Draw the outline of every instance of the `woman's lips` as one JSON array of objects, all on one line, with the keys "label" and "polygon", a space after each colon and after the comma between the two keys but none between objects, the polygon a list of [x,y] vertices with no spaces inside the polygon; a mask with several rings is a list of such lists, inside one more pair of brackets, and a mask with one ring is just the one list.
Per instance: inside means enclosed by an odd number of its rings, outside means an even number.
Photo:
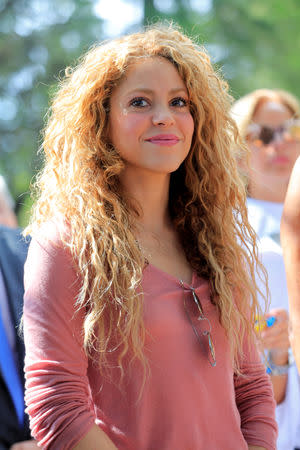
[{"label": "woman's lips", "polygon": [[162,146],[172,146],[178,143],[179,142],[179,138],[175,135],[174,135],[168,134],[170,135],[157,135],[147,139],[145,140],[150,143]]},{"label": "woman's lips", "polygon": [[277,156],[272,159],[272,163],[276,165],[280,165],[289,163],[289,158],[285,156]]}]

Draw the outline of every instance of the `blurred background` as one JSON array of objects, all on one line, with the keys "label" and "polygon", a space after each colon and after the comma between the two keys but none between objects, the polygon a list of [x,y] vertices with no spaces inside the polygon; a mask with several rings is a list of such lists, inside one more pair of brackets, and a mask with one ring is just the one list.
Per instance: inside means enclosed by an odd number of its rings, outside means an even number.
[{"label": "blurred background", "polygon": [[161,20],[172,20],[180,24],[185,32],[197,38],[198,42],[205,45],[215,65],[229,82],[231,93],[235,99],[254,89],[263,87],[287,89],[300,98],[300,0],[96,0],[0,0],[0,173],[5,179],[13,198],[19,225],[23,226],[27,224],[31,205],[30,184],[40,167],[41,159],[37,152],[41,142],[41,134],[51,96],[67,65],[73,65],[78,57],[95,42],[137,30],[144,24],[148,24]]}]

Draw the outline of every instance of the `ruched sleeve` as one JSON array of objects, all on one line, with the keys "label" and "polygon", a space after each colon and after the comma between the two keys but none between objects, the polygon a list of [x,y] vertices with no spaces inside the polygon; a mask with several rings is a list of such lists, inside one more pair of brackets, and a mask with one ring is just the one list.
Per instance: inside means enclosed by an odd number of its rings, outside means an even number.
[{"label": "ruched sleeve", "polygon": [[32,239],[25,267],[24,328],[24,334],[26,350],[25,365],[26,387],[25,399],[33,436],[38,441],[40,446],[46,449],[70,449],[85,435],[95,422],[95,417],[92,405],[87,374],[88,360],[83,350],[83,312],[76,310],[75,304],[80,284],[71,256],[56,234],[41,238]]},{"label": "ruched sleeve", "polygon": [[235,387],[236,403],[240,413],[241,421],[241,428],[245,439],[248,445],[252,445],[264,447],[268,450],[276,450],[277,428],[275,417],[275,403],[270,379],[266,372],[265,366],[262,363],[258,352],[255,347],[245,343],[243,347],[243,358],[241,362],[241,373],[235,376]]}]

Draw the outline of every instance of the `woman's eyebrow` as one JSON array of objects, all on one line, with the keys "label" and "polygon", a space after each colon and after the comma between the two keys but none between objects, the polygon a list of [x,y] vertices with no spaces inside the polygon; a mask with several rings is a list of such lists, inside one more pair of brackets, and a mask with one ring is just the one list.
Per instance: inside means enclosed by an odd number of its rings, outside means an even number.
[{"label": "woman's eyebrow", "polygon": [[[152,93],[156,92],[152,89],[151,89],[144,87],[137,87],[133,89],[134,90],[128,92],[127,95],[131,95],[138,92],[142,92],[150,94],[154,94]],[[181,87],[176,87],[169,90],[168,93],[173,94],[177,93],[182,92],[185,94],[187,94],[187,90],[185,88]]]}]

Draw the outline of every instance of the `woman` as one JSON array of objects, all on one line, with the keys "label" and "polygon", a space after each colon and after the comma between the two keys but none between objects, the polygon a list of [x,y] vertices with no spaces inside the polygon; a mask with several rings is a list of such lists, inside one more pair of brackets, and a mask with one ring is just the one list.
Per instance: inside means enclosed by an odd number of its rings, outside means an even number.
[{"label": "woman", "polygon": [[[107,449],[164,449],[245,448],[274,449],[276,436],[271,386],[255,347],[253,328],[257,305],[252,274],[256,262],[237,242],[255,241],[245,215],[244,192],[230,148],[232,132],[237,134],[229,113],[230,104],[226,85],[213,71],[208,56],[189,39],[174,28],[155,28],[94,47],[74,71],[69,71],[54,101],[44,140],[46,164],[39,181],[40,193],[31,228],[34,236],[26,266],[26,289],[24,315],[27,389],[26,398],[34,436],[44,448]],[[236,214],[242,218],[236,223]]]},{"label": "woman", "polygon": [[291,322],[290,333],[291,343],[297,366],[300,371],[300,298],[299,293],[300,251],[300,229],[299,225],[300,201],[300,156],[296,162],[291,176],[285,201],[281,226],[281,238],[283,250],[289,297],[289,302],[291,314]]},{"label": "woman", "polygon": [[270,293],[270,308],[265,318],[267,326],[263,326],[262,337],[263,346],[269,362],[269,370],[273,386],[275,399],[277,403],[276,414],[279,430],[277,446],[279,450],[289,450],[300,447],[300,405],[298,400],[300,393],[300,380],[295,366],[292,362],[288,332],[288,298],[282,253],[279,237],[280,231],[280,222],[284,201],[291,172],[296,159],[300,152],[300,122],[299,117],[300,111],[299,104],[296,98],[287,92],[277,90],[259,89],[238,100],[233,107],[233,114],[239,127],[240,132],[247,142],[250,152],[250,167],[246,177],[247,181],[248,197],[249,220],[260,239],[259,248],[263,264],[267,270]]}]

